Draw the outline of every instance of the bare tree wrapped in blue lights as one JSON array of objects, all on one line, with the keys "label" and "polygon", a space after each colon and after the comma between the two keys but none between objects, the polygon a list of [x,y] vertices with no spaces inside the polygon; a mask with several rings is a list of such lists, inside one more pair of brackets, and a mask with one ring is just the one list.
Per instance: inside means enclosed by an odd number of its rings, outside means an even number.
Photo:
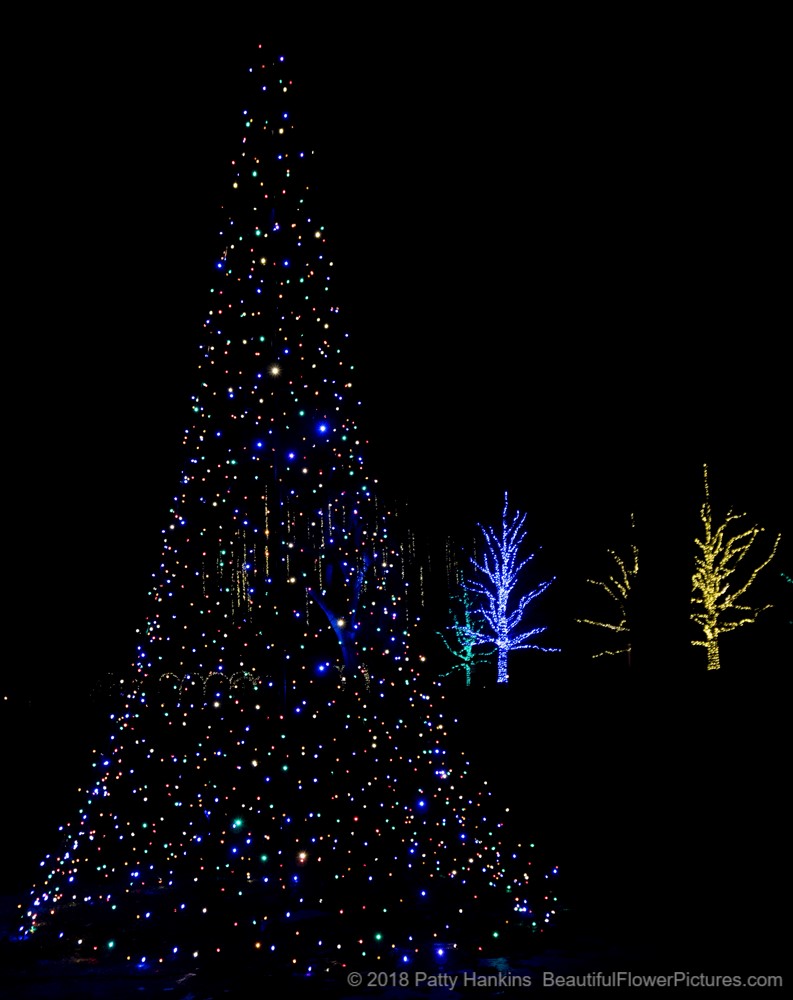
[{"label": "bare tree wrapped in blue lights", "polygon": [[483,534],[486,550],[481,563],[472,557],[471,563],[480,577],[466,582],[466,589],[481,599],[478,610],[484,622],[481,628],[470,627],[465,630],[467,635],[475,644],[494,643],[498,651],[497,682],[508,683],[507,661],[509,652],[520,649],[532,649],[548,652],[558,652],[558,648],[546,647],[528,641],[546,631],[547,626],[537,626],[521,631],[528,606],[552,584],[555,578],[543,582],[527,593],[518,589],[523,568],[534,558],[535,552],[520,559],[521,548],[526,536],[523,526],[527,515],[517,512],[511,519],[508,510],[508,496],[505,492],[500,533],[494,528],[478,525]]}]

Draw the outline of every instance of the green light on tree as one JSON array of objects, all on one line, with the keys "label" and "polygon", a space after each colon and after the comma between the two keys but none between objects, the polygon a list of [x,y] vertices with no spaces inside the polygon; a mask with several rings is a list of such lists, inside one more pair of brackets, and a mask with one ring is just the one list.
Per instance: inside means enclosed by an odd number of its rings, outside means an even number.
[{"label": "green light on tree", "polygon": [[442,632],[438,633],[454,662],[452,668],[440,676],[445,677],[462,670],[465,676],[466,686],[470,686],[475,668],[486,661],[490,652],[486,653],[480,650],[480,641],[474,637],[481,622],[481,615],[475,613],[470,592],[463,587],[459,593],[452,596],[452,605],[451,609],[453,623]]}]

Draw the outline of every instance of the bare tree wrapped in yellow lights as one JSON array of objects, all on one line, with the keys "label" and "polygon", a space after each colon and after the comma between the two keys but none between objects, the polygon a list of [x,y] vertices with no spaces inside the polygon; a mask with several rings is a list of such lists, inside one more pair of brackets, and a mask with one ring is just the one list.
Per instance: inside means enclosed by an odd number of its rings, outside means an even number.
[{"label": "bare tree wrapped in yellow lights", "polygon": [[[615,551],[609,548],[608,553],[615,565],[612,575],[604,580],[589,579],[587,582],[601,590],[608,596],[613,614],[606,620],[578,619],[578,623],[591,625],[609,632],[613,641],[605,648],[594,654],[593,659],[610,655],[627,654],[629,664],[631,657],[631,647],[629,605],[638,575],[638,547],[631,541],[629,558],[624,558]],[[633,515],[631,518],[631,528],[633,534],[635,527]]]},{"label": "bare tree wrapped in yellow lights", "polygon": [[[777,536],[770,553],[760,564],[748,570],[743,564],[756,540],[765,529],[755,526],[741,531],[739,522],[748,515],[729,510],[723,522],[715,527],[710,500],[707,465],[704,469],[705,500],[700,513],[704,534],[695,540],[698,549],[693,577],[692,620],[705,636],[692,644],[703,647],[707,649],[707,670],[720,669],[719,636],[755,621],[761,612],[769,609],[771,605],[754,607],[744,602],[744,596],[759,574],[769,563],[775,554],[781,536]],[[740,571],[737,581],[733,581],[734,574]]]}]

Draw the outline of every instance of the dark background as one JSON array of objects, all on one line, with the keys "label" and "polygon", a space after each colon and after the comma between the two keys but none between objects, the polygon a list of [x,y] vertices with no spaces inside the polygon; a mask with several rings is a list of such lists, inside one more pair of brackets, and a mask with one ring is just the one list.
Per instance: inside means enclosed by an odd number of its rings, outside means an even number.
[{"label": "dark background", "polygon": [[[456,693],[472,746],[534,835],[556,845],[571,871],[570,891],[594,925],[632,930],[669,952],[700,942],[718,961],[740,946],[773,958],[783,860],[781,768],[787,715],[783,681],[790,656],[789,612],[777,607],[765,621],[725,641],[720,676],[706,675],[703,650],[691,653],[687,618],[693,544],[706,461],[717,512],[733,506],[783,540],[761,591],[779,603],[781,569],[791,574],[789,456],[789,318],[782,277],[789,218],[782,71],[774,24],[613,21],[576,12],[514,21],[497,13],[468,21],[403,15],[274,17],[266,8],[186,18],[63,13],[18,21],[6,39],[6,357],[8,538],[5,784],[11,813],[25,816],[7,829],[18,862],[5,873],[11,889],[26,885],[88,773],[88,752],[102,737],[108,692],[129,667],[180,466],[180,447],[215,256],[228,164],[238,150],[242,81],[259,42],[283,46],[297,81],[296,125],[314,148],[317,210],[327,222],[339,303],[352,337],[372,473],[403,504],[431,550],[471,543],[478,522],[497,523],[504,494],[523,512],[540,573],[558,576],[543,608],[559,657],[516,656],[509,693],[486,688]],[[646,581],[635,668],[589,659],[588,641],[572,623],[586,608],[586,577],[604,574],[606,548],[627,549],[630,513],[635,513]]]}]

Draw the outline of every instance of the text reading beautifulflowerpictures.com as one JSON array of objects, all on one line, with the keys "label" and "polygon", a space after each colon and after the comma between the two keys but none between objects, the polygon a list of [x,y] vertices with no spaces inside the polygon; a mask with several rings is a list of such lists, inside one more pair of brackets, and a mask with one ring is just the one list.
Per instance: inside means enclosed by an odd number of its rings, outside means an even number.
[{"label": "text reading beautifulflowerpictures.com", "polygon": [[730,987],[782,988],[784,978],[779,975],[763,975],[751,976],[699,973],[681,971],[665,974],[641,974],[627,971],[593,972],[563,975],[545,971],[540,976],[534,974],[463,972],[433,974],[421,971],[373,972],[350,972],[347,977],[348,985],[354,987],[364,986],[368,988],[401,987],[456,990],[461,989],[526,988],[531,986],[580,988],[595,987],[619,988]]}]

